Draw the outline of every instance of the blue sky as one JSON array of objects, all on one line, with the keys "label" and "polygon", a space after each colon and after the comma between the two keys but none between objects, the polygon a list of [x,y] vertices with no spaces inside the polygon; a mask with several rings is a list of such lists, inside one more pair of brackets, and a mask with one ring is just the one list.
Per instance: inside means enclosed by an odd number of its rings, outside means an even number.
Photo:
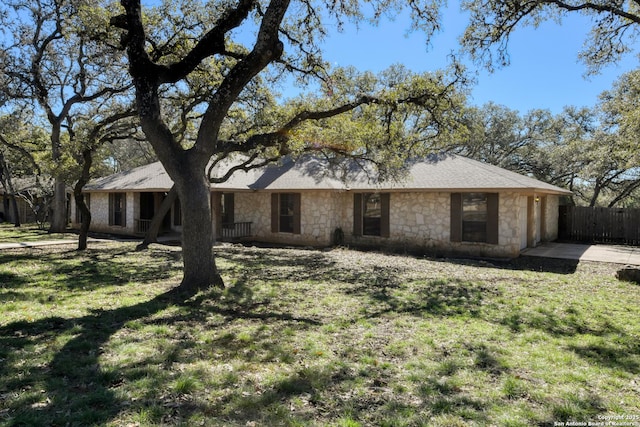
[{"label": "blue sky", "polygon": [[[492,101],[523,113],[536,108],[548,109],[558,114],[565,105],[592,106],[596,104],[600,93],[611,88],[613,83],[621,74],[638,67],[638,60],[635,54],[627,55],[620,64],[607,67],[599,75],[584,77],[586,66],[578,60],[578,54],[590,28],[590,20],[578,15],[572,15],[563,21],[562,26],[552,22],[546,22],[537,29],[521,27],[513,34],[510,45],[511,65],[491,73],[481,69],[477,78],[478,82],[472,91],[471,104],[480,105]],[[448,8],[443,17],[443,30],[434,36],[430,47],[426,46],[424,34],[417,32],[407,35],[408,21],[402,15],[393,22],[384,21],[379,27],[362,26],[358,29],[349,26],[343,33],[334,32],[327,41],[324,49],[325,59],[335,65],[344,66],[351,65],[362,71],[367,70],[377,72],[399,62],[416,72],[431,71],[447,66],[447,54],[458,49],[457,37],[461,34],[466,23],[466,17],[453,8]],[[477,67],[470,64],[470,69],[475,71]]]}]

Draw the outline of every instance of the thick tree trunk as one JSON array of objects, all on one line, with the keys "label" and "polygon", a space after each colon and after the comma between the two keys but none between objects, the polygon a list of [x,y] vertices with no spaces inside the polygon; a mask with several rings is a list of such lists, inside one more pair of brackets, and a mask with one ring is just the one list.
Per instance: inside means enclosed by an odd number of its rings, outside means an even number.
[{"label": "thick tree trunk", "polygon": [[136,247],[136,251],[141,251],[147,249],[150,244],[157,242],[157,237],[165,217],[170,210],[177,197],[177,189],[174,185],[162,202],[159,208],[155,213],[151,222],[149,229],[146,234],[144,240]]},{"label": "thick tree trunk", "polygon": [[78,242],[78,246],[77,250],[81,251],[87,249],[88,232],[90,227],[91,219],[91,215],[90,210],[86,204],[84,195],[82,193],[76,194],[74,189],[74,197],[77,208],[80,210],[82,219],[80,229]]},{"label": "thick tree trunk", "polygon": [[66,191],[66,186],[63,180],[57,177],[56,176],[54,184],[54,191],[52,207],[52,213],[50,227],[50,233],[63,233],[66,231],[67,223]]},{"label": "thick tree trunk", "polygon": [[81,251],[87,249],[88,234],[91,221],[91,215],[90,210],[85,201],[85,197],[82,193],[82,189],[86,185],[90,178],[90,170],[92,166],[92,161],[93,149],[85,148],[82,152],[82,169],[80,177],[74,188],[73,192],[76,205],[81,213],[81,224],[77,250]]},{"label": "thick tree trunk", "polygon": [[190,293],[196,290],[205,289],[213,285],[220,287],[225,286],[218,272],[214,259],[213,248],[213,230],[211,217],[210,196],[210,187],[201,169],[198,174],[198,168],[193,169],[197,169],[191,173],[183,173],[174,181],[180,199],[182,214],[182,243],[184,270],[184,276],[180,288],[184,291]]}]

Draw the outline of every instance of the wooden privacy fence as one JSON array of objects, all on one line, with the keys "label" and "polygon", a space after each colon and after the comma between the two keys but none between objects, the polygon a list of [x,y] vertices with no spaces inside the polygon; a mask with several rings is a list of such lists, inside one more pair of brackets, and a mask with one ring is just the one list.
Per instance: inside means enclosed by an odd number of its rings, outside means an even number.
[{"label": "wooden privacy fence", "polygon": [[633,209],[565,206],[561,206],[559,213],[559,239],[589,243],[604,243],[634,245],[640,245],[640,209]]}]

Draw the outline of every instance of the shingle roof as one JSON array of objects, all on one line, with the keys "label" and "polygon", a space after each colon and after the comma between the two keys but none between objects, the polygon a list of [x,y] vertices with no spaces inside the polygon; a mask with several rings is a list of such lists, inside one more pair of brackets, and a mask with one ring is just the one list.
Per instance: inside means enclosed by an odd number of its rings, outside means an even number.
[{"label": "shingle roof", "polygon": [[92,181],[85,186],[84,191],[167,191],[172,187],[173,183],[160,162],[156,162],[147,165],[111,175]]},{"label": "shingle roof", "polygon": [[[371,179],[372,173],[351,167],[346,167],[347,173],[342,173],[343,168],[332,170],[328,162],[316,157],[306,156],[295,161],[288,160],[279,165],[273,165],[245,172],[241,171],[237,172],[226,182],[219,184],[212,184],[212,188],[223,190],[257,190],[280,191],[323,190],[432,191],[462,191],[487,190],[500,191],[508,190],[531,191],[558,194],[571,194],[567,190],[498,167],[455,155],[435,155],[408,163],[406,173],[399,178],[380,182]],[[168,191],[173,184],[160,163],[151,164],[96,180],[86,186],[84,191]]]},{"label": "shingle roof", "polygon": [[351,184],[351,189],[387,189],[420,190],[472,190],[531,190],[548,193],[565,194],[571,194],[571,192],[556,186],[499,167],[456,155],[434,155],[427,158],[411,162],[403,180],[378,184],[372,184],[361,178],[354,179]]}]

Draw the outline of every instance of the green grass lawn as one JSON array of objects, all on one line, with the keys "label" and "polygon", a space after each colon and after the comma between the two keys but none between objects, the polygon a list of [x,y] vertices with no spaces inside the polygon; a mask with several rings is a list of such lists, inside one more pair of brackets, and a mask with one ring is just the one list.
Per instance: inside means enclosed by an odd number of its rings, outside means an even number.
[{"label": "green grass lawn", "polygon": [[95,243],[87,253],[76,253],[74,246],[0,251],[0,426],[149,426],[153,425],[216,426],[416,426],[528,426],[570,421],[596,422],[613,415],[640,416],[640,286],[615,280],[616,265],[565,262],[526,258],[507,263],[425,259],[345,250],[320,251],[227,246],[218,248],[218,262],[228,288],[201,293],[181,304],[162,295],[179,282],[181,264],[180,249],[155,245],[146,253],[134,253],[135,243]]},{"label": "green grass lawn", "polygon": [[45,229],[41,229],[35,224],[25,224],[20,227],[15,227],[13,224],[5,222],[6,223],[0,223],[0,243],[7,243],[30,242],[45,240],[55,240],[68,238],[70,239],[76,237],[76,235],[72,233],[50,233]]}]

